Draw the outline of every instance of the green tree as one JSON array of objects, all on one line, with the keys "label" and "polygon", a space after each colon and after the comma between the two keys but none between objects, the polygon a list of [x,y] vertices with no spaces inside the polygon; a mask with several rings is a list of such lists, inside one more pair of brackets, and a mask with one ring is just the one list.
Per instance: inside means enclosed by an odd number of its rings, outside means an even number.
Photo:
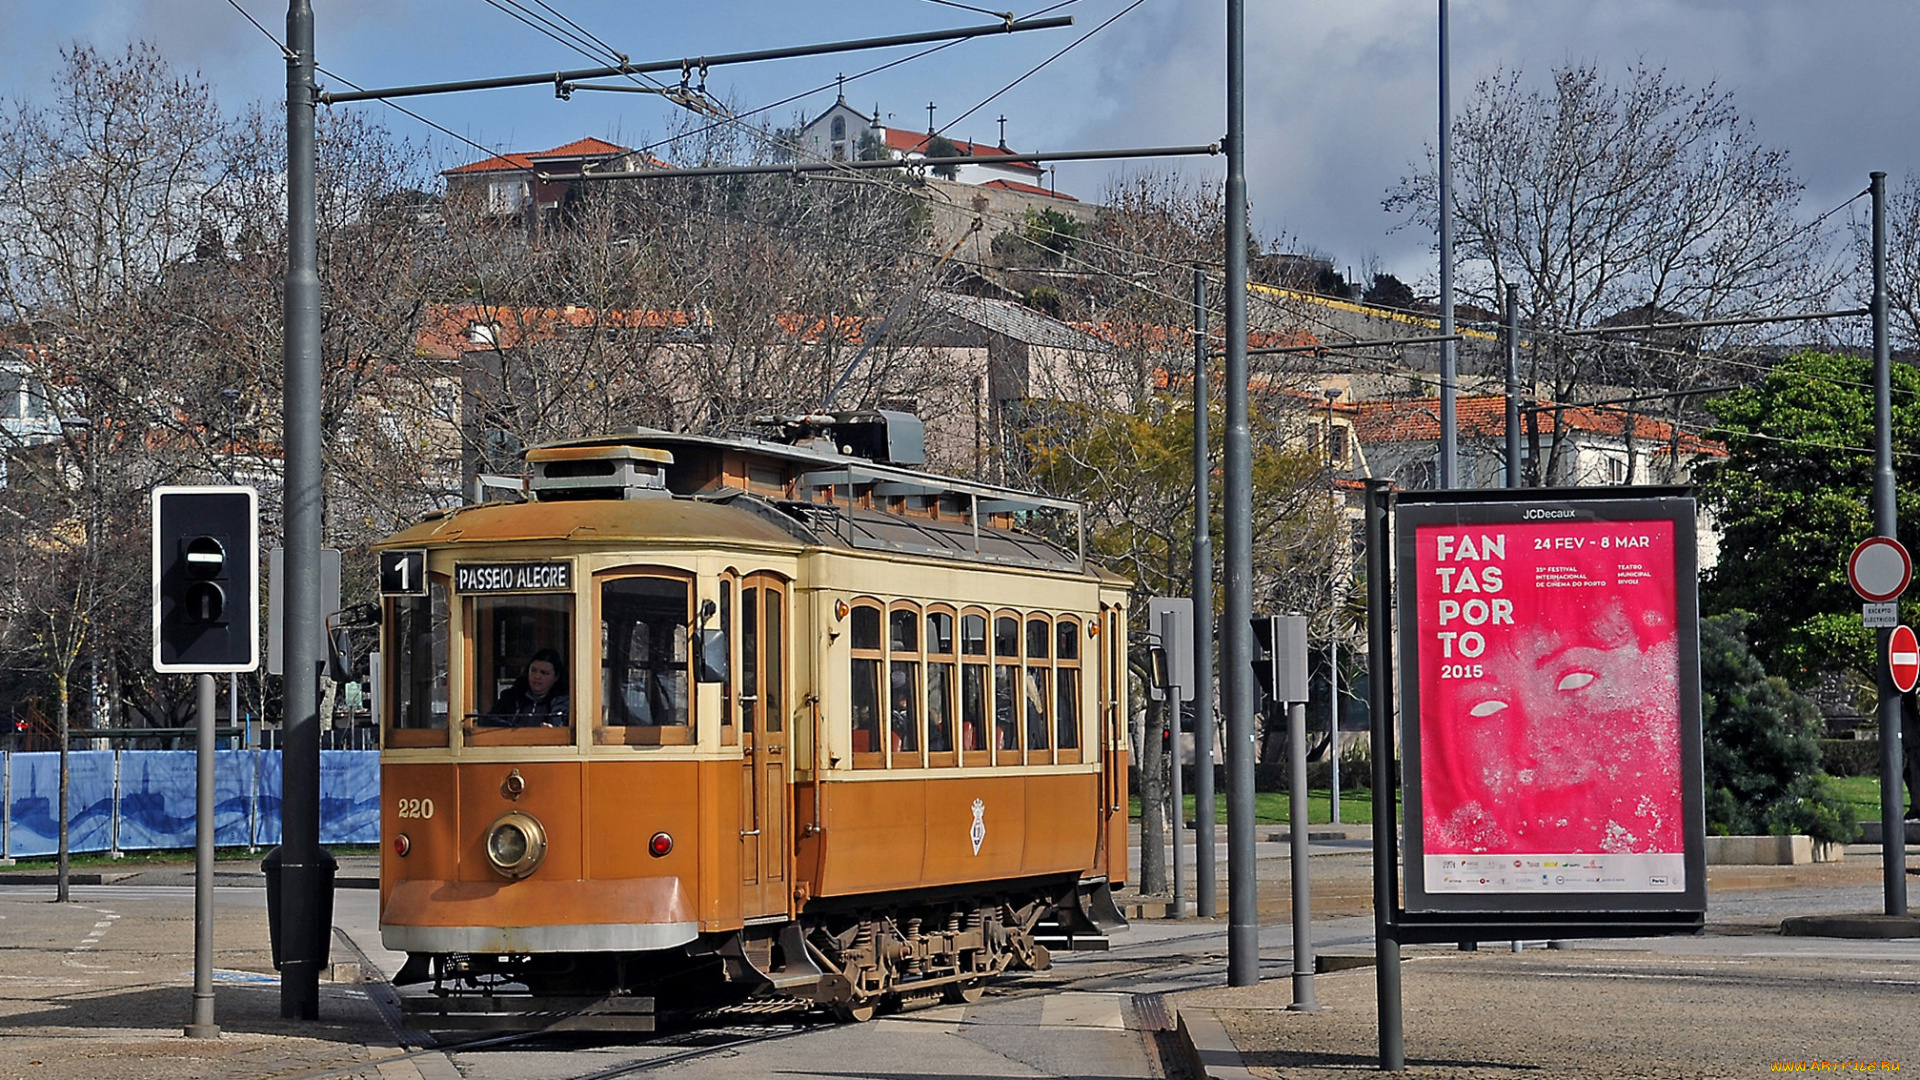
[{"label": "green tree", "polygon": [[[1847,583],[1846,560],[1853,546],[1873,533],[1870,497],[1874,462],[1870,358],[1807,352],[1795,355],[1774,368],[1759,385],[1743,389],[1708,404],[1719,425],[1711,434],[1725,441],[1729,456],[1699,470],[1701,499],[1723,530],[1718,564],[1703,577],[1703,605],[1708,612],[1749,611],[1756,617],[1749,631],[1753,649],[1768,669],[1804,688],[1821,672],[1850,670],[1867,676],[1876,670],[1875,635],[1861,626],[1857,599]],[[1920,456],[1920,370],[1898,363],[1892,368],[1895,468]],[[1899,496],[1900,539],[1911,549],[1920,538],[1920,492],[1908,487]]]},{"label": "green tree", "polygon": [[[956,144],[942,136],[934,135],[926,143],[924,153],[927,158],[945,159],[966,156]],[[954,164],[935,165],[932,170],[933,174],[940,179],[953,180],[957,178],[959,166]]]},{"label": "green tree", "polygon": [[1755,618],[1747,612],[1732,612],[1703,620],[1700,634],[1706,811],[1709,832],[1738,835],[1803,833],[1826,842],[1850,842],[1859,834],[1853,806],[1830,789],[1827,775],[1819,769],[1821,718],[1817,708],[1779,677],[1769,675],[1747,645],[1746,634]]},{"label": "green tree", "polygon": [[[1762,381],[1709,404],[1729,456],[1700,470],[1702,501],[1723,531],[1717,566],[1703,576],[1702,608],[1709,612],[1750,611],[1755,616],[1747,632],[1754,653],[1768,669],[1800,687],[1810,686],[1823,672],[1839,672],[1854,686],[1873,687],[1878,665],[1876,633],[1863,627],[1845,571],[1851,548],[1872,533],[1873,414],[1870,358],[1807,352],[1788,357]],[[1892,435],[1896,469],[1920,456],[1920,370],[1898,363],[1892,367]],[[1908,793],[1920,787],[1920,725],[1908,700],[1902,729]],[[1920,493],[1908,486],[1896,495],[1901,540],[1911,550],[1920,537]],[[1911,595],[1903,605],[1903,622],[1919,615]]]}]

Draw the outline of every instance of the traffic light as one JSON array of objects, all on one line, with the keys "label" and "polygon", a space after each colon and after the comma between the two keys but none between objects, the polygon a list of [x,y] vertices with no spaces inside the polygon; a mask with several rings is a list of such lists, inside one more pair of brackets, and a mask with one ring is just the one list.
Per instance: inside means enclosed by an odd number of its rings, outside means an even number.
[{"label": "traffic light", "polygon": [[1307,621],[1304,616],[1255,615],[1252,619],[1254,674],[1266,699],[1277,704],[1307,700],[1306,641]]},{"label": "traffic light", "polygon": [[247,487],[168,487],[155,488],[153,495],[154,670],[161,672],[240,672],[258,668],[258,535],[257,492]]},{"label": "traffic light", "polygon": [[1264,701],[1275,700],[1276,673],[1275,630],[1278,617],[1266,615],[1256,615],[1251,620],[1253,639],[1253,671]]}]

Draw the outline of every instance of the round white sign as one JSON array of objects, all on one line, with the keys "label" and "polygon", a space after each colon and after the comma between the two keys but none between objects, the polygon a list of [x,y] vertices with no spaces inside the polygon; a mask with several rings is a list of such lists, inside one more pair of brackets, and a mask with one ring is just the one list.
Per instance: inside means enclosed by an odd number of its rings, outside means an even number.
[{"label": "round white sign", "polygon": [[1896,599],[1904,592],[1911,578],[1912,564],[1908,552],[1897,540],[1887,537],[1872,537],[1858,544],[1850,557],[1848,565],[1848,578],[1856,593],[1869,602],[1884,602]]}]

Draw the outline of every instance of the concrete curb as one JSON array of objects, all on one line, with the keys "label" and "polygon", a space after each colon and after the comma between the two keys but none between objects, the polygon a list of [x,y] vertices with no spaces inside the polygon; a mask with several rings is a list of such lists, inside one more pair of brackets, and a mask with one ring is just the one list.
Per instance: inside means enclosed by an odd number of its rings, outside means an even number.
[{"label": "concrete curb", "polygon": [[1176,1011],[1176,1033],[1183,1062],[1197,1080],[1254,1080],[1254,1074],[1245,1066],[1242,1055],[1213,1010],[1188,1007]]},{"label": "concrete curb", "polygon": [[1893,916],[1881,914],[1862,914],[1831,916],[1798,916],[1785,919],[1781,924],[1782,935],[1857,939],[1877,939],[1920,938],[1920,916]]}]

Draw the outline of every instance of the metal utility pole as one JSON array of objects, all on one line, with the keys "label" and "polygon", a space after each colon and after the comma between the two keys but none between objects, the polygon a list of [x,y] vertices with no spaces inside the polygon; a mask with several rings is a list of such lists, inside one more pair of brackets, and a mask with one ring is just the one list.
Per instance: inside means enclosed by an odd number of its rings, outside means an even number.
[{"label": "metal utility pole", "polygon": [[[1872,212],[1872,288],[1871,313],[1873,349],[1874,433],[1875,464],[1872,487],[1874,535],[1898,539],[1891,431],[1890,350],[1887,330],[1888,298],[1886,286],[1887,228],[1885,209],[1885,172],[1870,173]],[[1892,629],[1881,629],[1876,632],[1878,712],[1881,750],[1881,810],[1885,915],[1904,916],[1908,911],[1905,875],[1905,840],[1902,799],[1902,696],[1892,676],[1889,647]]]},{"label": "metal utility pole", "polygon": [[1376,998],[1379,1027],[1379,1061],[1382,1071],[1401,1072],[1405,1069],[1400,943],[1395,935],[1397,853],[1392,651],[1391,529],[1389,519],[1393,486],[1390,480],[1366,480],[1365,510],[1368,624],[1368,668],[1371,727],[1373,846],[1373,902],[1375,917]]},{"label": "metal utility pole", "polygon": [[1345,514],[1345,504],[1339,493],[1334,455],[1334,403],[1342,394],[1338,388],[1327,387],[1321,391],[1327,402],[1326,454],[1330,494],[1330,506],[1335,516],[1334,542],[1330,547],[1330,601],[1328,682],[1329,686],[1330,816],[1332,825],[1341,825],[1340,782],[1339,624],[1343,547],[1350,541]]},{"label": "metal utility pole", "polygon": [[1439,108],[1438,157],[1441,336],[1440,373],[1440,418],[1439,487],[1450,490],[1457,486],[1457,421],[1456,417],[1457,345],[1454,337],[1452,183],[1450,120],[1450,50],[1447,0],[1438,0],[1439,78],[1438,96]]},{"label": "metal utility pole", "polygon": [[1246,181],[1244,0],[1227,0],[1226,328],[1225,569],[1222,702],[1227,724],[1229,871],[1228,977],[1231,986],[1255,985],[1259,980],[1257,883],[1255,863],[1253,717],[1257,705],[1252,673],[1251,452],[1248,412],[1247,313],[1247,188]]},{"label": "metal utility pole", "polygon": [[1505,422],[1506,488],[1522,487],[1520,440],[1520,421],[1518,361],[1518,285],[1510,283],[1505,286]]},{"label": "metal utility pole", "polygon": [[321,911],[331,911],[331,898],[319,895],[333,883],[319,872],[319,719],[320,563],[322,504],[320,285],[317,270],[314,14],[309,0],[290,0],[287,22],[288,70],[288,258],[284,315],[285,535],[284,678],[282,747],[283,787],[280,889],[282,921],[281,1014],[288,1019],[317,1019],[319,956],[324,954],[326,929],[316,925]]},{"label": "metal utility pole", "polygon": [[214,1038],[220,1035],[214,1009],[215,1000],[212,984],[213,956],[213,884],[215,856],[215,765],[214,740],[216,685],[213,673],[203,673],[196,675],[196,831],[194,940],[195,944],[195,976],[190,1020],[183,1033],[190,1038]]},{"label": "metal utility pole", "polygon": [[[1181,743],[1181,689],[1176,681],[1168,686],[1164,701],[1168,739],[1167,757],[1170,796],[1172,901],[1167,914],[1169,918],[1180,918],[1184,911],[1186,892],[1183,871],[1184,808]],[[1177,615],[1171,611],[1163,611],[1160,618],[1159,632],[1163,650],[1167,652],[1169,670],[1174,667],[1173,650],[1178,639],[1176,628]]]},{"label": "metal utility pole", "polygon": [[[1314,961],[1311,940],[1309,823],[1306,757],[1306,701],[1294,700],[1288,705],[1290,749],[1290,797],[1289,802],[1290,868],[1293,941],[1292,974],[1293,1001],[1287,1007],[1293,1011],[1319,1011],[1314,986]],[[1301,622],[1301,645],[1305,645],[1304,618]],[[1300,675],[1302,683],[1307,679],[1304,669]]]},{"label": "metal utility pole", "polygon": [[1212,919],[1216,913],[1213,747],[1215,730],[1213,705],[1214,673],[1213,559],[1210,532],[1210,483],[1208,346],[1205,270],[1196,267],[1193,273],[1194,377],[1194,451],[1195,525],[1193,545],[1192,593],[1194,649],[1194,696],[1196,832],[1194,865],[1196,916]]}]

